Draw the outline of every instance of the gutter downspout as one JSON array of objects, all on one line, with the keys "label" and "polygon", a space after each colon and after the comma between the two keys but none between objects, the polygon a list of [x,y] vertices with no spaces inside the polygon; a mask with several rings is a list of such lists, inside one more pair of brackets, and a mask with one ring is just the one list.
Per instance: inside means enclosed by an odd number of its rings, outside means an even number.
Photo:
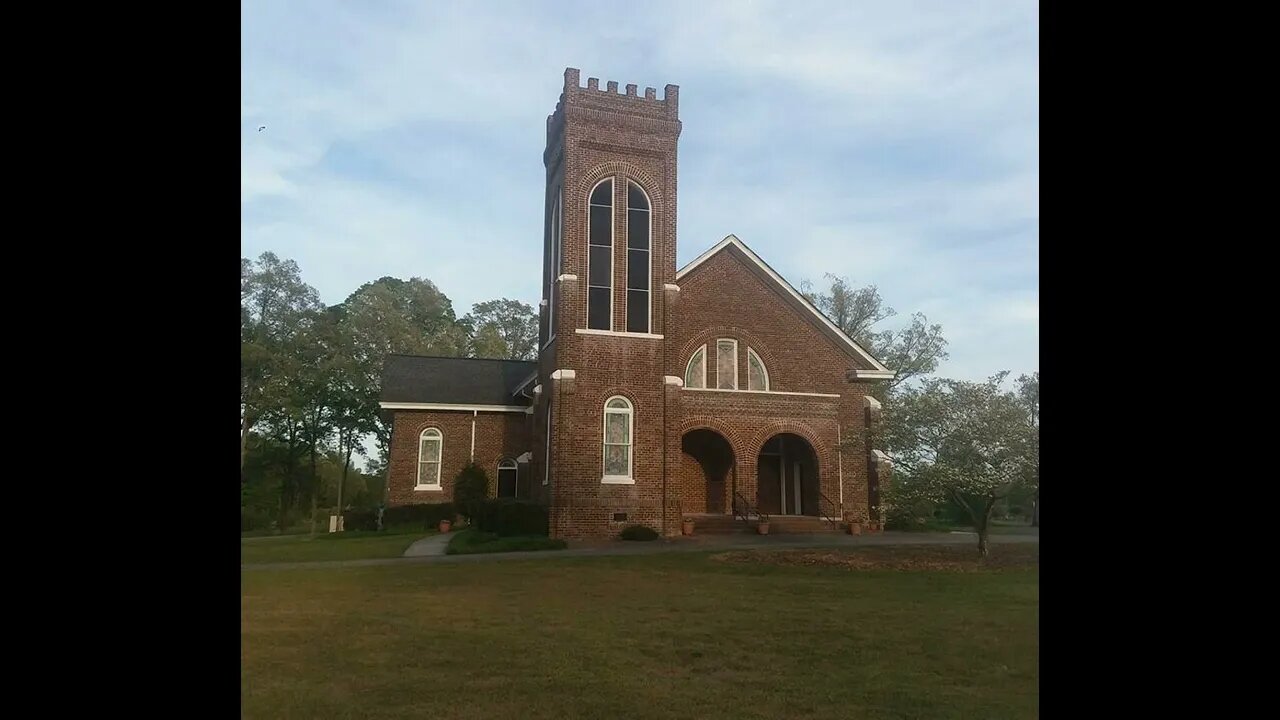
[{"label": "gutter downspout", "polygon": [[838,467],[838,500],[840,517],[842,521],[844,517],[843,512],[843,471],[841,426],[837,422],[837,445]]},{"label": "gutter downspout", "polygon": [[471,463],[474,463],[475,437],[476,429],[476,423],[479,411],[473,410],[473,418],[471,426],[471,435],[470,458]]}]

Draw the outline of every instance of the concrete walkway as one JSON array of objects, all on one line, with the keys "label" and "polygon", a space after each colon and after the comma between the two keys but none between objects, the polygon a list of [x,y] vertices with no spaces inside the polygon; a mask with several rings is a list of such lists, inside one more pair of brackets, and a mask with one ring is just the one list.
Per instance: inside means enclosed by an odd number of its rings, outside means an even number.
[{"label": "concrete walkway", "polygon": [[404,552],[402,557],[407,558],[444,556],[449,541],[453,537],[453,533],[441,533],[417,540],[410,545]]},{"label": "concrete walkway", "polygon": [[[404,557],[361,560],[242,564],[242,570],[308,569],[451,563],[464,563],[521,560],[538,560],[571,557],[594,557],[656,554],[678,552],[702,552],[747,549],[780,549],[900,545],[977,544],[974,534],[885,532],[879,534],[855,536],[844,534],[803,534],[762,536],[745,533],[694,536],[643,542],[631,542],[612,540],[573,542],[567,550],[459,555],[443,555],[450,533],[417,540],[406,552]],[[990,535],[990,543],[995,544],[1040,542],[1038,534]],[[429,545],[416,555],[410,555],[414,548],[431,541],[440,542],[438,553],[431,554]]]}]

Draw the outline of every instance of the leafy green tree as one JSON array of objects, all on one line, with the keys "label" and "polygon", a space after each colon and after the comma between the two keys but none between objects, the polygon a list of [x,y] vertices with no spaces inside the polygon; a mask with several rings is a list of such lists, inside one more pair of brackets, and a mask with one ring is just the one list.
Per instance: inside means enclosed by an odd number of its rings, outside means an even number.
[{"label": "leafy green tree", "polygon": [[1000,390],[1007,373],[1002,372],[981,383],[944,379],[923,379],[918,385],[899,387],[894,404],[885,408],[885,435],[897,472],[906,473],[888,494],[890,503],[952,500],[968,513],[978,534],[978,551],[984,557],[988,554],[990,521],[995,505],[1038,473],[1038,429],[1033,433],[1027,421],[1027,410],[1016,393]]},{"label": "leafy green tree", "polygon": [[1038,527],[1039,455],[1039,375],[1037,371],[1029,375],[1020,375],[1016,382],[1016,395],[1025,415],[1028,437],[1027,451],[1029,458],[1027,469],[1028,475],[1024,481],[1027,487],[1031,490],[1032,514],[1032,527]]},{"label": "leafy green tree", "polygon": [[264,415],[283,405],[297,338],[308,315],[321,307],[316,290],[303,282],[297,262],[279,259],[274,253],[266,252],[255,263],[242,257],[241,364],[242,454],[241,467],[243,471],[249,434]]},{"label": "leafy green tree", "polygon": [[504,298],[473,305],[472,312],[463,318],[463,323],[472,330],[472,353],[474,357],[528,360],[535,359],[537,350],[538,328],[538,315],[530,305],[514,300]]},{"label": "leafy green tree", "polygon": [[940,323],[931,325],[922,313],[913,313],[909,325],[899,330],[875,330],[877,324],[898,314],[886,304],[875,285],[855,289],[846,278],[826,273],[827,289],[819,291],[808,280],[800,284],[801,292],[834,323],[897,374],[878,392],[882,397],[895,387],[910,379],[934,372],[940,362],[948,357]]}]

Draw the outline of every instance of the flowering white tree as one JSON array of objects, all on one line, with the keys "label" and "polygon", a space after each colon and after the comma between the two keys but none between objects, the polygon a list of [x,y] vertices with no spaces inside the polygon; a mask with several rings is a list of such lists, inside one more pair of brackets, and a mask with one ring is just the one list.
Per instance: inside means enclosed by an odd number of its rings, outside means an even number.
[{"label": "flowering white tree", "polygon": [[892,503],[899,505],[923,499],[939,501],[949,498],[968,512],[978,533],[979,554],[987,556],[991,513],[997,502],[1038,477],[1038,373],[1035,377],[1037,417],[1034,423],[1028,423],[1027,407],[1019,395],[999,389],[1008,372],[1002,372],[981,383],[944,379],[923,379],[917,386],[897,388],[893,404],[885,409],[885,439],[900,477],[891,490]]}]

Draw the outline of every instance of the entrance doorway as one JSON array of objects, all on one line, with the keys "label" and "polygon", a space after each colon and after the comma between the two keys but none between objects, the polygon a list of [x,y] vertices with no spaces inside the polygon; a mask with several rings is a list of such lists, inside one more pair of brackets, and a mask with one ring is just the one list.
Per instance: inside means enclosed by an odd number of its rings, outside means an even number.
[{"label": "entrance doorway", "polygon": [[772,437],[763,446],[757,461],[758,473],[758,503],[762,513],[778,515],[804,515],[817,516],[819,512],[818,468],[816,454],[805,438],[789,433],[782,433]]}]

